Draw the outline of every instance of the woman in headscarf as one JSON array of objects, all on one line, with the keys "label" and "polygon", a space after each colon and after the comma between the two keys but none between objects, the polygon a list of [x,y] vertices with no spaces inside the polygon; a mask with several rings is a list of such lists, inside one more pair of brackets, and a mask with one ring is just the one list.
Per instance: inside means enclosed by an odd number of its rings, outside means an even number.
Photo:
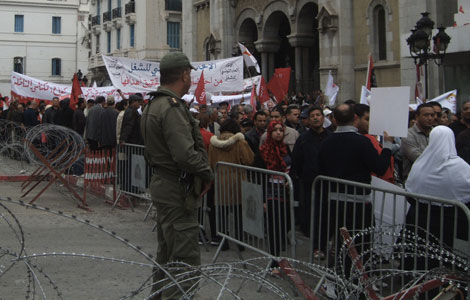
[{"label": "woman in headscarf", "polygon": [[[279,256],[281,251],[287,246],[287,233],[290,229],[290,212],[288,199],[289,195],[284,176],[269,175],[266,183],[267,187],[266,204],[265,202],[266,211],[267,229],[270,251],[273,256]],[[266,142],[260,147],[260,151],[255,160],[255,166],[273,171],[285,173],[289,173],[291,166],[291,157],[289,148],[283,141],[285,130],[285,125],[279,121],[273,121],[268,125]],[[271,267],[277,267],[278,263],[274,260]]]},{"label": "woman in headscarf", "polygon": [[[462,202],[470,208],[470,165],[457,155],[455,144],[455,138],[452,130],[445,126],[437,126],[431,131],[428,145],[418,159],[414,163],[406,183],[406,190],[413,193],[420,194]],[[454,225],[457,229],[457,237],[467,240],[468,236],[468,229],[469,225],[461,209],[457,210],[453,207],[418,199],[411,199],[411,206],[407,215],[407,223],[409,230],[413,230],[418,225],[418,235],[426,241],[430,240],[430,244],[440,244],[440,239],[445,246],[452,249],[454,240]],[[425,259],[428,259],[428,269],[438,267],[440,262],[435,259],[423,257],[417,260],[417,266],[407,266],[413,269],[425,269]],[[431,234],[437,239],[433,238],[427,234]],[[420,246],[428,248],[425,244]]]}]

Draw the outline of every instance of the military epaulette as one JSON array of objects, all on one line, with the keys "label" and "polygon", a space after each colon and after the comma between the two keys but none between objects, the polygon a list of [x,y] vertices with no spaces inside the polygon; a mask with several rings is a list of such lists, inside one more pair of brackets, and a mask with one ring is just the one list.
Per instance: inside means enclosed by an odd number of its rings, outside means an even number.
[{"label": "military epaulette", "polygon": [[169,102],[172,107],[179,107],[180,105],[179,100],[173,97],[169,97],[167,98]]}]

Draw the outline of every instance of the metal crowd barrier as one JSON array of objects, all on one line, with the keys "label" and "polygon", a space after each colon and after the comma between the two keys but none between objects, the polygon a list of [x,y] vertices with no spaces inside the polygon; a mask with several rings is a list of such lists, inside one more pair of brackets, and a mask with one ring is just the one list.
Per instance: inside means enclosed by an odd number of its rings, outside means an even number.
[{"label": "metal crowd barrier", "polygon": [[[345,226],[354,237],[354,242],[363,264],[370,277],[375,278],[374,288],[382,294],[396,292],[408,284],[413,277],[413,272],[430,272],[439,268],[444,272],[461,272],[469,281],[470,253],[470,209],[464,204],[457,201],[410,193],[394,185],[373,177],[371,185],[318,175],[312,186],[310,225],[310,263],[320,264],[333,269],[336,273],[347,278],[358,276],[351,260],[347,256],[348,249],[344,246],[338,229]],[[433,299],[428,294],[426,299]]]},{"label": "metal crowd barrier", "polygon": [[215,169],[215,198],[217,234],[222,237],[222,241],[213,259],[215,263],[220,252],[228,241],[234,242],[239,248],[244,247],[266,256],[278,257],[279,256],[295,258],[296,254],[293,185],[289,174],[224,162],[218,162]]},{"label": "metal crowd barrier", "polygon": [[113,207],[116,205],[119,198],[122,194],[141,198],[151,202],[145,214],[144,221],[146,220],[152,208],[152,204],[150,195],[148,191],[148,188],[150,184],[152,175],[152,169],[147,164],[144,157],[144,152],[145,146],[143,145],[129,144],[117,145],[116,156],[117,154],[116,174],[118,193],[116,200]]}]

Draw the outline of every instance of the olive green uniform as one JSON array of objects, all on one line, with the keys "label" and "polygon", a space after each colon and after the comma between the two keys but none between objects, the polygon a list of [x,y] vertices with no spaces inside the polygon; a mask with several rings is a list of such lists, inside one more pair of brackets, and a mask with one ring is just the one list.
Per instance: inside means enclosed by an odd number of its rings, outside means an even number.
[{"label": "olive green uniform", "polygon": [[[141,121],[142,133],[146,148],[145,156],[147,161],[153,168],[153,174],[150,187],[153,202],[157,210],[157,236],[158,242],[156,262],[163,265],[169,262],[183,262],[193,265],[200,265],[200,251],[198,243],[199,225],[197,215],[197,210],[203,183],[210,183],[214,176],[208,163],[207,154],[199,130],[197,122],[190,113],[184,101],[170,90],[160,86],[153,95],[154,97],[144,109]],[[161,295],[163,299],[170,299],[179,298],[182,294],[176,289],[170,289]],[[153,282],[163,279],[162,272],[157,272]],[[185,290],[194,283],[180,284]],[[154,291],[161,287],[154,286]]]}]

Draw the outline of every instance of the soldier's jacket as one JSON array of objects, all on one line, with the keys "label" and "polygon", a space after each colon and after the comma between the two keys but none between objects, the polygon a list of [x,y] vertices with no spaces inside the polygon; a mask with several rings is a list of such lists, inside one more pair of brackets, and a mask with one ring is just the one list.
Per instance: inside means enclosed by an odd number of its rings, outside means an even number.
[{"label": "soldier's jacket", "polygon": [[154,167],[158,168],[159,174],[164,174],[170,178],[180,177],[181,171],[194,175],[194,185],[191,192],[196,193],[200,192],[201,188],[202,182],[211,182],[213,178],[213,174],[209,165],[207,155],[199,129],[197,122],[190,113],[184,101],[167,88],[159,87],[153,99],[148,103],[143,112],[141,123],[141,129],[146,148],[145,156],[148,164]]}]

